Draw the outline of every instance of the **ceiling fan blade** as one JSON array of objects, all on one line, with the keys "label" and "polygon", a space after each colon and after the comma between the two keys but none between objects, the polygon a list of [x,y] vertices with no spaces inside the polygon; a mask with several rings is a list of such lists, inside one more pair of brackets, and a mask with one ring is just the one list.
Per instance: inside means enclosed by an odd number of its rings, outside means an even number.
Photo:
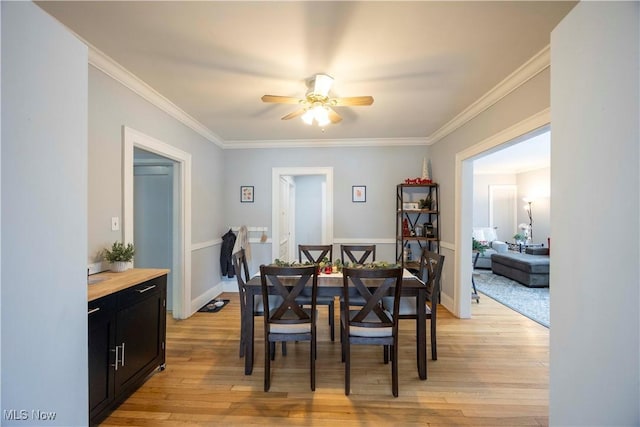
[{"label": "ceiling fan blade", "polygon": [[300,116],[305,113],[306,110],[305,109],[301,109],[294,112],[288,114],[282,117],[281,120],[287,120]]},{"label": "ceiling fan blade", "polygon": [[359,96],[355,97],[336,98],[332,100],[332,101],[335,106],[367,106],[373,104],[374,100],[372,96]]},{"label": "ceiling fan blade", "polygon": [[263,102],[277,103],[294,104],[298,104],[304,101],[298,98],[297,98],[285,96],[269,95],[265,95],[261,98]]},{"label": "ceiling fan blade", "polygon": [[335,124],[341,121],[342,121],[342,119],[340,115],[332,109],[330,108],[328,108],[329,118],[330,122]]}]

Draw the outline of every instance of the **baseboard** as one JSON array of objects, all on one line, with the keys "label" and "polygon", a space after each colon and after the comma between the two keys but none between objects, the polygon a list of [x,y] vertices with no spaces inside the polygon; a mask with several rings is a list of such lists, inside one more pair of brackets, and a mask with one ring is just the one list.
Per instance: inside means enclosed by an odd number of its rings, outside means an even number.
[{"label": "baseboard", "polygon": [[440,300],[440,304],[445,307],[448,311],[455,314],[455,310],[454,309],[455,305],[453,299],[447,295],[443,293],[441,293]]},{"label": "baseboard", "polygon": [[223,287],[221,282],[191,301],[191,314],[193,314],[210,301],[218,296],[224,292]]}]

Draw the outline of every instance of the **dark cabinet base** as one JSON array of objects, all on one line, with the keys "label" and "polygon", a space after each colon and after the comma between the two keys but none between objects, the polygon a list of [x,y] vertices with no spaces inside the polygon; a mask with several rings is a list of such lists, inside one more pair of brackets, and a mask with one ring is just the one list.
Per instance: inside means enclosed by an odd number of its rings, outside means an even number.
[{"label": "dark cabinet base", "polygon": [[89,303],[89,418],[92,425],[97,424],[145,382],[148,377],[158,369],[163,371],[165,364],[166,307],[166,275],[164,275],[93,301]]}]

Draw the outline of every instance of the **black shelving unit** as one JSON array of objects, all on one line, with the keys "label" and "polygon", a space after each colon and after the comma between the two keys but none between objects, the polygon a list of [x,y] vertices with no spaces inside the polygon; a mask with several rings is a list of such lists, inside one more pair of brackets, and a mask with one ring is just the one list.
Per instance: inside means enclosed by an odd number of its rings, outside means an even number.
[{"label": "black shelving unit", "polygon": [[[439,186],[435,183],[428,184],[398,184],[396,198],[396,262],[409,270],[418,271],[420,254],[425,247],[434,252],[439,253],[440,249],[439,198]],[[431,201],[425,205],[421,200]],[[410,259],[407,253],[411,254]]]}]

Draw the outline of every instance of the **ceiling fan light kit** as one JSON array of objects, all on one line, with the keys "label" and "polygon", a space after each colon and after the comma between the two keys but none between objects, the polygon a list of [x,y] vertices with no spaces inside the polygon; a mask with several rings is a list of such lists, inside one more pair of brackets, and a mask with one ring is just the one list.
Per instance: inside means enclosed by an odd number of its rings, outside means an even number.
[{"label": "ceiling fan light kit", "polygon": [[317,74],[309,82],[309,86],[313,85],[313,89],[308,92],[304,99],[300,99],[291,97],[274,95],[264,95],[261,101],[266,102],[292,104],[299,104],[303,108],[286,115],[281,118],[283,120],[288,120],[295,117],[301,116],[302,121],[310,126],[315,121],[321,128],[331,123],[339,123],[342,119],[340,116],[332,107],[337,106],[365,106],[373,104],[373,97],[369,96],[365,96],[341,98],[329,98],[329,92],[334,80],[331,76],[324,74]]}]

